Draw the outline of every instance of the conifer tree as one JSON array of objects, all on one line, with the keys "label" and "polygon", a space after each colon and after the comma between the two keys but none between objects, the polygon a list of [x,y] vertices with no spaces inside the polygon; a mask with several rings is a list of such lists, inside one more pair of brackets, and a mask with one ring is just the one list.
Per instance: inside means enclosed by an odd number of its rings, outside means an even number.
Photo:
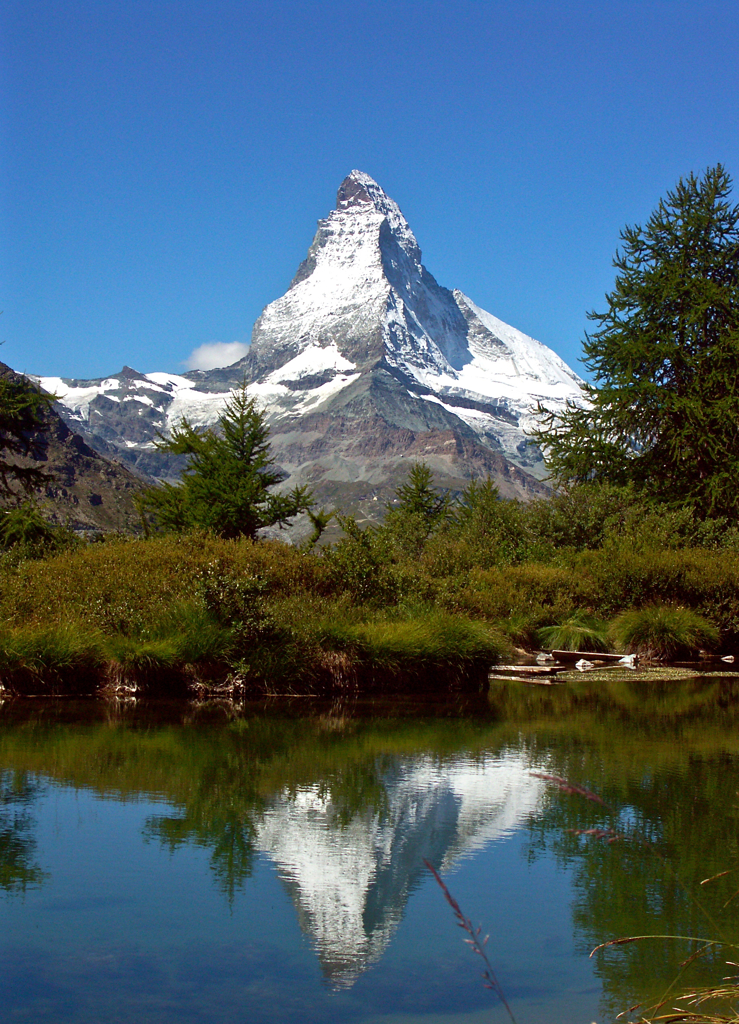
[{"label": "conifer tree", "polygon": [[433,486],[433,473],[426,463],[412,463],[405,481],[395,491],[395,501],[386,514],[384,524],[396,545],[407,555],[419,555],[430,537],[451,520],[452,500],[449,494],[440,492]]},{"label": "conifer tree", "polygon": [[451,506],[451,497],[446,493],[440,493],[433,485],[433,473],[425,462],[411,464],[406,481],[395,490],[396,504],[392,512],[402,515],[414,515],[420,517],[428,526],[430,530],[441,524],[448,517]]},{"label": "conifer tree", "polygon": [[0,498],[20,500],[23,491],[27,494],[49,482],[53,478],[38,465],[29,465],[29,460],[36,460],[44,458],[46,425],[44,415],[52,401],[52,397],[43,393],[26,378],[0,363]]},{"label": "conifer tree", "polygon": [[254,537],[260,528],[275,525],[283,526],[293,517],[311,508],[313,504],[309,490],[298,486],[288,493],[277,493],[270,489],[282,480],[282,474],[276,469],[270,451],[264,413],[258,410],[244,383],[229,399],[215,429],[198,432],[186,418],[173,430],[169,438],[160,440],[157,445],[160,450],[188,456],[189,462],[179,485],[165,484],[147,491],[140,503],[141,512],[150,513],[161,528],[178,532],[196,528],[208,529],[225,538]]},{"label": "conifer tree", "polygon": [[594,481],[634,484],[640,491],[667,501],[691,504],[702,515],[729,514],[737,509],[739,458],[739,208],[729,203],[732,181],[719,164],[698,178],[692,174],[662,199],[644,227],[626,227],[621,234],[622,246],[613,260],[617,272],[614,290],[606,295],[606,312],[588,314],[598,329],[584,340],[585,363],[593,381],[583,386],[584,407],[571,404],[562,415],[540,408],[541,420],[532,438],[543,448],[553,479],[559,484]]}]

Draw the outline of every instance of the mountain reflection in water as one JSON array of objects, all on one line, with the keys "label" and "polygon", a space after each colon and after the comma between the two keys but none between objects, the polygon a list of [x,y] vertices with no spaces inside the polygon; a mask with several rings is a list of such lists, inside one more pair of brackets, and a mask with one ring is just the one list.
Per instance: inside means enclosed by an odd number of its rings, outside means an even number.
[{"label": "mountain reflection in water", "polygon": [[[491,932],[491,959],[517,1018],[526,1024],[613,1019],[630,1004],[657,998],[672,984],[695,949],[667,941],[611,947],[589,959],[593,946],[624,934],[705,934],[704,918],[692,898],[695,894],[731,941],[737,941],[735,873],[739,827],[739,678],[652,684],[589,682],[553,688],[502,684],[474,706],[364,705],[355,716],[312,704],[231,707],[14,701],[0,704],[0,1006],[7,1019],[45,1024],[112,1024],[123,1019],[161,1024],[270,1024],[395,1023],[404,1018],[427,1024],[473,1024],[497,1012],[439,889],[422,866],[424,858],[439,867],[465,912]],[[686,986],[726,975],[720,949],[690,963]],[[532,777],[532,771],[558,775],[599,794],[614,812]],[[605,827],[634,838],[611,844],[592,837]]]},{"label": "mountain reflection in water", "polygon": [[295,905],[302,928],[314,945],[325,976],[334,986],[351,986],[361,971],[383,954],[404,912],[409,893],[424,871],[424,858],[448,871],[458,859],[521,826],[539,802],[542,783],[531,777],[529,761],[518,753],[501,756],[442,763],[429,757],[398,760],[386,769],[382,778],[386,801],[383,809],[368,807],[347,821],[327,788],[317,785],[282,792],[270,801],[255,829],[255,844],[274,861]]}]

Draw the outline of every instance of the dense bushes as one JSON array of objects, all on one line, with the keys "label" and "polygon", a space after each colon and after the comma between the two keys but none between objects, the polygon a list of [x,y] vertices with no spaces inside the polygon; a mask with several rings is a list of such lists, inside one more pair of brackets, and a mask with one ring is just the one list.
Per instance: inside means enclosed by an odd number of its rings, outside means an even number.
[{"label": "dense bushes", "polygon": [[605,643],[605,623],[636,610],[655,636],[666,631],[661,611],[652,623],[647,610],[657,608],[674,618],[694,613],[706,619],[705,632],[677,646],[629,640],[616,629],[608,642],[660,653],[699,646],[730,647],[739,641],[739,546],[735,529],[722,520],[699,521],[692,510],[646,504],[625,487],[584,487],[527,505],[500,500],[491,482],[473,482],[457,501],[435,494],[429,474],[415,469],[383,524],[362,528],[350,517],[340,518],[344,538],[322,550],[302,550],[277,542],[220,539],[206,532],[75,544],[45,558],[25,557],[21,544],[0,565],[0,672],[55,687],[74,665],[88,680],[96,673],[141,685],[161,675],[184,675],[206,687],[228,678],[242,685],[287,691],[313,686],[384,685],[401,680],[476,678],[505,652],[504,636],[517,645],[600,649]]},{"label": "dense bushes", "polygon": [[[318,557],[275,542],[225,541],[204,533],[185,536],[113,541],[89,546],[45,560],[28,561],[5,573],[0,596],[0,614],[8,625],[0,638],[0,676],[14,689],[29,692],[66,692],[72,675],[81,691],[104,683],[138,687],[209,687],[229,681],[231,687],[286,692],[359,686],[367,689],[418,682],[422,675],[428,688],[468,679],[485,680],[487,667],[499,658],[506,646],[499,633],[486,624],[420,607],[404,611],[387,589],[358,591],[355,575],[340,554]],[[388,564],[382,571],[395,587],[395,575]]]},{"label": "dense bushes", "polygon": [[4,574],[0,597],[0,614],[4,621],[17,624],[54,621],[71,616],[98,628],[128,633],[147,628],[153,617],[177,601],[191,598],[195,589],[201,586],[209,567],[225,574],[261,579],[270,593],[288,593],[311,588],[326,571],[320,560],[276,542],[225,541],[203,532],[188,535],[155,537],[148,540],[116,538],[104,543],[94,544],[41,561],[27,561]]}]

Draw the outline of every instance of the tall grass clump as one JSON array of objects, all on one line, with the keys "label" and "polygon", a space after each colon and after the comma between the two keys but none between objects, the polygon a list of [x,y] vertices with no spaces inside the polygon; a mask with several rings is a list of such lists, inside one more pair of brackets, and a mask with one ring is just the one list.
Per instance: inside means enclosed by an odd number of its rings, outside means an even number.
[{"label": "tall grass clump", "polygon": [[217,619],[208,608],[195,601],[179,601],[170,609],[165,610],[152,625],[150,632],[150,643],[170,642],[175,650],[177,659],[182,663],[215,662],[227,659],[234,646],[233,631]]},{"label": "tall grass clump", "polygon": [[693,654],[702,649],[713,650],[719,643],[719,631],[705,618],[693,610],[684,607],[654,604],[643,608],[627,611],[618,616],[611,625],[611,636],[619,649],[657,660],[663,660]]},{"label": "tall grass clump", "polygon": [[537,634],[538,643],[545,649],[578,652],[607,652],[610,648],[608,629],[608,623],[591,616],[583,614],[576,614],[561,623],[540,628]]},{"label": "tall grass clump", "polygon": [[0,680],[17,690],[35,693],[52,693],[69,691],[86,692],[94,690],[98,675],[107,658],[105,638],[99,631],[89,629],[76,621],[45,626],[29,626],[3,630],[0,634]]},{"label": "tall grass clump", "polygon": [[473,678],[486,679],[488,668],[499,662],[510,646],[499,630],[487,624],[437,612],[427,613],[422,616],[416,614],[413,618],[377,619],[361,623],[331,623],[316,632],[316,638],[322,650],[344,654],[348,658],[359,678],[375,686],[400,680],[417,683],[421,681],[432,690],[441,684]]}]

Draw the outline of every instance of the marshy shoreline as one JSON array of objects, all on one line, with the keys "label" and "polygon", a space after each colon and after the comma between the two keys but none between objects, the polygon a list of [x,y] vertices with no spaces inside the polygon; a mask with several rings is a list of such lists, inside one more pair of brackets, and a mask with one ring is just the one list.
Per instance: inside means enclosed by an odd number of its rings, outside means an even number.
[{"label": "marshy shoreline", "polygon": [[[198,699],[238,699],[261,696],[485,692],[490,669],[522,652],[558,647],[576,651],[636,650],[659,661],[692,656],[701,648],[728,655],[739,647],[739,553],[732,548],[634,547],[633,537],[610,538],[598,549],[552,548],[545,558],[540,544],[515,556],[492,537],[474,543],[450,530],[427,537],[413,549],[406,532],[395,538],[389,526],[354,532],[325,550],[301,550],[276,541],[226,540],[205,532],[137,538],[115,537],[29,558],[10,550],[0,561],[0,693],[7,696],[138,695]],[[498,501],[502,518],[522,510]]]}]

